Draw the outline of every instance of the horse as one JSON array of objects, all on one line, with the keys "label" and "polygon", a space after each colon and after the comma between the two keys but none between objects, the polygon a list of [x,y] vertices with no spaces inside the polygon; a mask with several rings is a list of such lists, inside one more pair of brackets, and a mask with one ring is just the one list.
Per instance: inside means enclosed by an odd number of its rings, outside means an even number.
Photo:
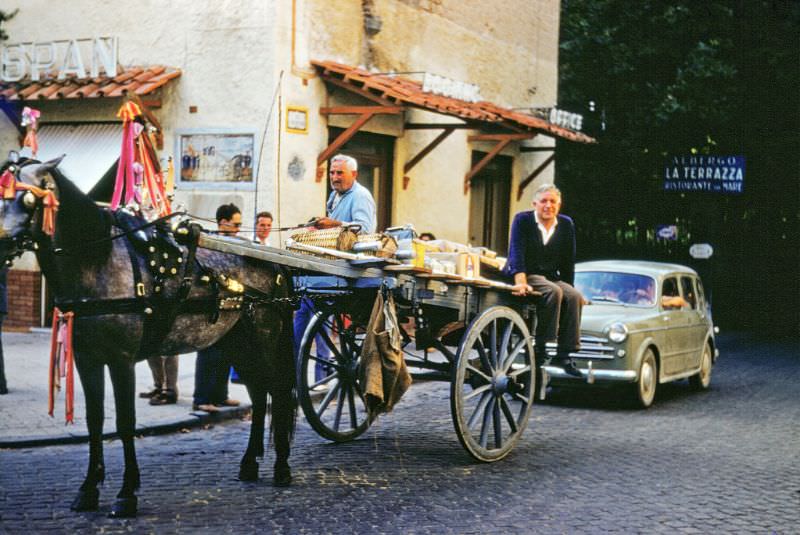
[{"label": "horse", "polygon": [[[56,168],[61,159],[44,163],[10,158],[0,169],[0,176],[9,171],[15,177],[10,194],[4,192],[0,214],[0,261],[8,264],[25,250],[33,249],[59,309],[73,312],[74,361],[85,395],[90,458],[86,475],[70,508],[76,512],[99,509],[99,485],[105,478],[102,435],[104,412],[104,367],[108,366],[116,407],[116,428],[124,450],[124,474],[122,486],[111,508],[110,517],[134,517],[137,513],[140,476],[134,445],[135,421],[135,363],[152,355],[181,354],[220,344],[230,357],[252,400],[252,420],[247,447],[239,465],[239,478],[244,481],[258,480],[258,458],[264,456],[265,422],[269,394],[272,401],[270,438],[276,452],[272,484],[283,487],[292,481],[288,461],[296,417],[291,307],[284,304],[291,291],[290,279],[278,267],[241,256],[181,244],[166,238],[159,249],[153,245],[157,226],[124,210],[112,211],[97,205]],[[41,227],[52,217],[53,197],[58,203],[52,236]],[[173,255],[172,267],[161,259]],[[200,225],[185,227],[196,232]]]}]

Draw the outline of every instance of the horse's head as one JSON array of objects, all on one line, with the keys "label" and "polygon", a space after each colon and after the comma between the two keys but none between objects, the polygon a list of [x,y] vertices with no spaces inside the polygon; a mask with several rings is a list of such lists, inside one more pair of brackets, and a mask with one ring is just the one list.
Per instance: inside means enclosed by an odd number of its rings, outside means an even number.
[{"label": "horse's head", "polygon": [[44,163],[33,160],[20,159],[12,156],[0,168],[0,265],[6,263],[26,250],[32,248],[35,240],[45,233],[52,233],[53,213],[57,200],[57,185],[50,172],[60,163],[61,158]]}]

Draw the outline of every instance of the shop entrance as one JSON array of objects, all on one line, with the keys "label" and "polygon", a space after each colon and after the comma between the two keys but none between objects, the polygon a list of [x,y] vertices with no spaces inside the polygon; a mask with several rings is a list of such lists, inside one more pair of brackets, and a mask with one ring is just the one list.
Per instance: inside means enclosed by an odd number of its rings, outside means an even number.
[{"label": "shop entrance", "polygon": [[[511,194],[512,165],[513,159],[509,156],[495,156],[471,181],[470,217],[469,222],[469,239],[471,246],[483,245],[505,256],[508,248],[509,218],[509,209]],[[473,166],[486,156],[484,152],[472,151],[472,162]]]},{"label": "shop entrance", "polygon": [[[377,231],[383,230],[391,226],[392,178],[394,146],[395,137],[365,132],[358,132],[346,143],[342,146],[339,152],[354,157],[358,162],[358,182],[372,193],[376,203],[377,213]],[[329,143],[336,139],[343,129],[333,127],[329,128]],[[328,181],[327,191],[329,196],[331,189]]]}]

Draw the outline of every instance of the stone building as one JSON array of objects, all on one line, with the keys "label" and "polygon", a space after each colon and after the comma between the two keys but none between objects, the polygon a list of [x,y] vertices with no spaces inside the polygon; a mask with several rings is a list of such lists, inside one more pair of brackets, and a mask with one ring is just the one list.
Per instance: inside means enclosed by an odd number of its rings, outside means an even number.
[{"label": "stone building", "polygon": [[[356,156],[360,163],[359,181],[372,190],[378,205],[379,227],[410,223],[441,238],[487,245],[505,253],[512,214],[529,206],[534,183],[553,180],[552,149],[556,139],[590,143],[584,134],[550,123],[535,111],[555,107],[557,91],[559,0],[515,0],[498,4],[469,0],[266,0],[175,2],[140,1],[134,4],[93,0],[54,3],[43,0],[8,0],[2,9],[19,12],[3,27],[10,37],[3,43],[0,100],[0,151],[19,148],[18,118],[24,104],[41,110],[40,160],[67,153],[62,169],[85,190],[100,198],[107,194],[122,137],[116,110],[134,92],[160,128],[162,166],[174,161],[177,201],[198,217],[212,217],[216,206],[227,201],[241,206],[246,228],[259,210],[270,210],[275,217],[274,227],[289,227],[323,214],[327,190],[326,160],[338,151]],[[14,271],[36,271],[35,262],[24,258]]]}]

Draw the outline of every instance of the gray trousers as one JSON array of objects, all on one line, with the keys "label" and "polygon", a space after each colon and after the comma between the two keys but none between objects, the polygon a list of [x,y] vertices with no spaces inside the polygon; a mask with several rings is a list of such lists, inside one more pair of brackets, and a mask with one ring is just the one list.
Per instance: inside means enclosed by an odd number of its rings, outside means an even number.
[{"label": "gray trousers", "polygon": [[582,297],[580,293],[567,283],[560,281],[553,282],[540,275],[527,275],[527,282],[535,290],[543,294],[537,305],[536,345],[541,348],[547,342],[557,342],[558,348],[558,353],[566,353],[580,350],[580,328],[582,308]]},{"label": "gray trousers", "polygon": [[156,356],[148,357],[148,362],[153,378],[155,388],[164,391],[171,391],[177,394],[178,364],[178,355],[171,355],[169,356]]}]

